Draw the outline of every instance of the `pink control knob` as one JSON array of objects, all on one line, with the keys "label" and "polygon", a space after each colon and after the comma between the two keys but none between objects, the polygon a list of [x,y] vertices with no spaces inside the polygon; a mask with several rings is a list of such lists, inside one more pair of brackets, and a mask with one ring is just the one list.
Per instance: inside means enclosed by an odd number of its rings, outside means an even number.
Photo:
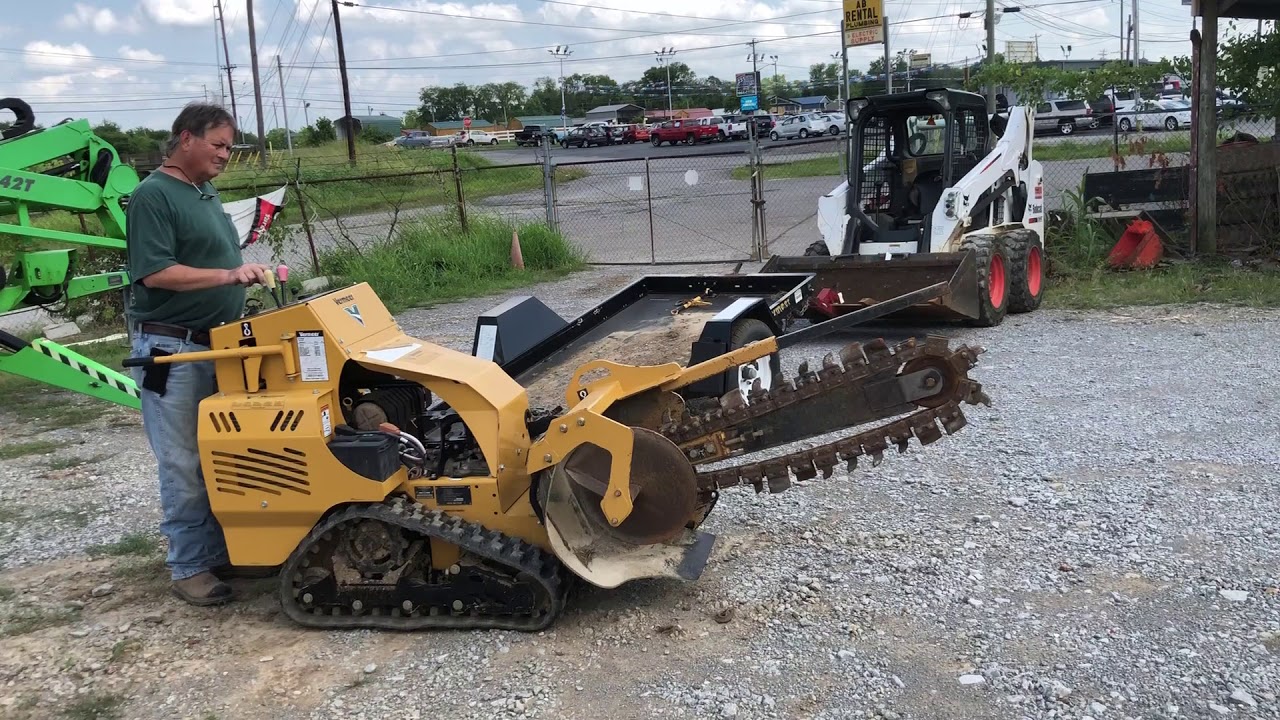
[{"label": "pink control knob", "polygon": [[286,282],[288,277],[288,267],[282,264],[278,266],[276,271],[276,275],[281,282]]}]

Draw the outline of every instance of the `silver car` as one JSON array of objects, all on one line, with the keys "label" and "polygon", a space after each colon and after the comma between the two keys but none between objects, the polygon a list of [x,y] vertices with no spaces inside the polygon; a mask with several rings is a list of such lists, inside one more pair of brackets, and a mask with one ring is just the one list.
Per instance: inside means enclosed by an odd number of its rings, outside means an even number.
[{"label": "silver car", "polygon": [[1092,109],[1089,104],[1082,100],[1058,99],[1040,103],[1036,108],[1035,119],[1035,131],[1056,131],[1063,135],[1069,135],[1078,130],[1089,129],[1096,126],[1096,121],[1092,115]]},{"label": "silver car", "polygon": [[427,133],[415,133],[410,135],[402,135],[396,138],[392,143],[395,147],[414,148],[446,148],[455,144],[456,136],[434,136]]}]

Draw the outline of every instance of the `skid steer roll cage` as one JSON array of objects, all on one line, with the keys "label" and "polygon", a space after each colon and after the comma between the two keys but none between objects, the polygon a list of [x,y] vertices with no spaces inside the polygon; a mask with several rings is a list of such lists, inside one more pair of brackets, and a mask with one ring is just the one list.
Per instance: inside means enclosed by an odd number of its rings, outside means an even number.
[{"label": "skid steer roll cage", "polygon": [[[850,99],[846,109],[852,125],[848,172],[849,188],[846,199],[847,222],[841,255],[859,255],[863,245],[871,243],[915,243],[915,252],[936,252],[949,238],[933,238],[930,216],[947,189],[952,187],[982,161],[990,148],[990,131],[1003,132],[1003,117],[989,122],[984,99],[976,94],[943,88]],[[987,191],[974,207],[975,222],[966,232],[983,227],[981,210],[1015,183],[1012,174]],[[930,124],[941,125],[941,149],[921,131],[908,135],[908,120],[928,116],[934,119]]]}]

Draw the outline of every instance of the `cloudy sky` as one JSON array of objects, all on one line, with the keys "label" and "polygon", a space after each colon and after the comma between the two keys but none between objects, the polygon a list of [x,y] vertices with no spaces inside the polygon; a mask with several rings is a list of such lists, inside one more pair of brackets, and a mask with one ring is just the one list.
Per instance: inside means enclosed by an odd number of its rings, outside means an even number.
[{"label": "cloudy sky", "polygon": [[[371,0],[340,7],[354,112],[399,114],[416,105],[417,90],[424,85],[515,81],[529,86],[540,76],[559,76],[559,64],[549,51],[559,44],[570,47],[564,73],[606,73],[623,83],[654,64],[654,51],[669,47],[698,74],[725,77],[750,69],[750,40],[757,39],[763,74],[777,74],[806,79],[808,65],[839,56],[839,0],[722,0],[706,4],[677,0],[522,0],[467,3],[423,0]],[[166,127],[183,103],[204,97],[223,99],[227,84],[215,22],[214,0],[54,0],[38,3],[14,3],[0,18],[0,53],[9,57],[3,94],[27,99],[46,126],[67,117],[113,120],[123,127]],[[343,114],[333,27],[329,0],[253,0],[265,127],[284,126],[277,55],[283,67],[284,97],[291,127],[323,115],[332,118]],[[1023,7],[1021,13],[1000,13],[996,44],[1003,50],[1006,41],[1038,41],[1041,59],[1077,58],[1117,57],[1121,51],[1121,0],[997,0],[997,7]],[[931,53],[934,62],[960,62],[978,55],[983,42],[982,0],[885,0],[892,49]],[[1148,59],[1189,54],[1186,37],[1193,24],[1183,0],[1141,0],[1141,53]],[[246,0],[223,0],[238,112],[248,129],[255,126]],[[864,69],[884,48],[876,45],[849,49],[850,69]],[[1126,16],[1134,0],[1122,0]]]}]

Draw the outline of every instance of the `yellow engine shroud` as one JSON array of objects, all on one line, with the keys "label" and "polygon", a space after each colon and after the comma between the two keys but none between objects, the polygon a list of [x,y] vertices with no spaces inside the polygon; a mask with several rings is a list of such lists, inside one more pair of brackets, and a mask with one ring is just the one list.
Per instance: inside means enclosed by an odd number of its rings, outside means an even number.
[{"label": "yellow engine shroud", "polygon": [[[398,491],[424,504],[554,551],[529,499],[533,475],[560,462],[572,449],[589,442],[608,451],[613,458],[601,507],[610,524],[620,524],[633,510],[629,476],[633,437],[629,427],[603,416],[613,402],[650,390],[669,391],[777,349],[773,342],[762,342],[687,369],[676,363],[636,368],[597,360],[581,367],[565,392],[569,409],[542,438],[530,439],[526,419],[528,400],[525,389],[494,363],[406,335],[366,282],[257,314],[212,330],[210,352],[172,355],[156,362],[215,361],[218,392],[200,403],[199,441],[202,468],[213,511],[223,528],[233,565],[280,566],[325,513],[348,503],[379,502]],[[474,437],[491,473],[486,477],[412,479],[404,466],[382,482],[368,479],[347,468],[329,449],[336,425],[346,423],[339,382],[353,365],[419,383],[457,412]],[[445,568],[457,557],[457,550],[432,541],[432,566]],[[604,377],[584,384],[583,375],[594,368],[607,371]]]}]

